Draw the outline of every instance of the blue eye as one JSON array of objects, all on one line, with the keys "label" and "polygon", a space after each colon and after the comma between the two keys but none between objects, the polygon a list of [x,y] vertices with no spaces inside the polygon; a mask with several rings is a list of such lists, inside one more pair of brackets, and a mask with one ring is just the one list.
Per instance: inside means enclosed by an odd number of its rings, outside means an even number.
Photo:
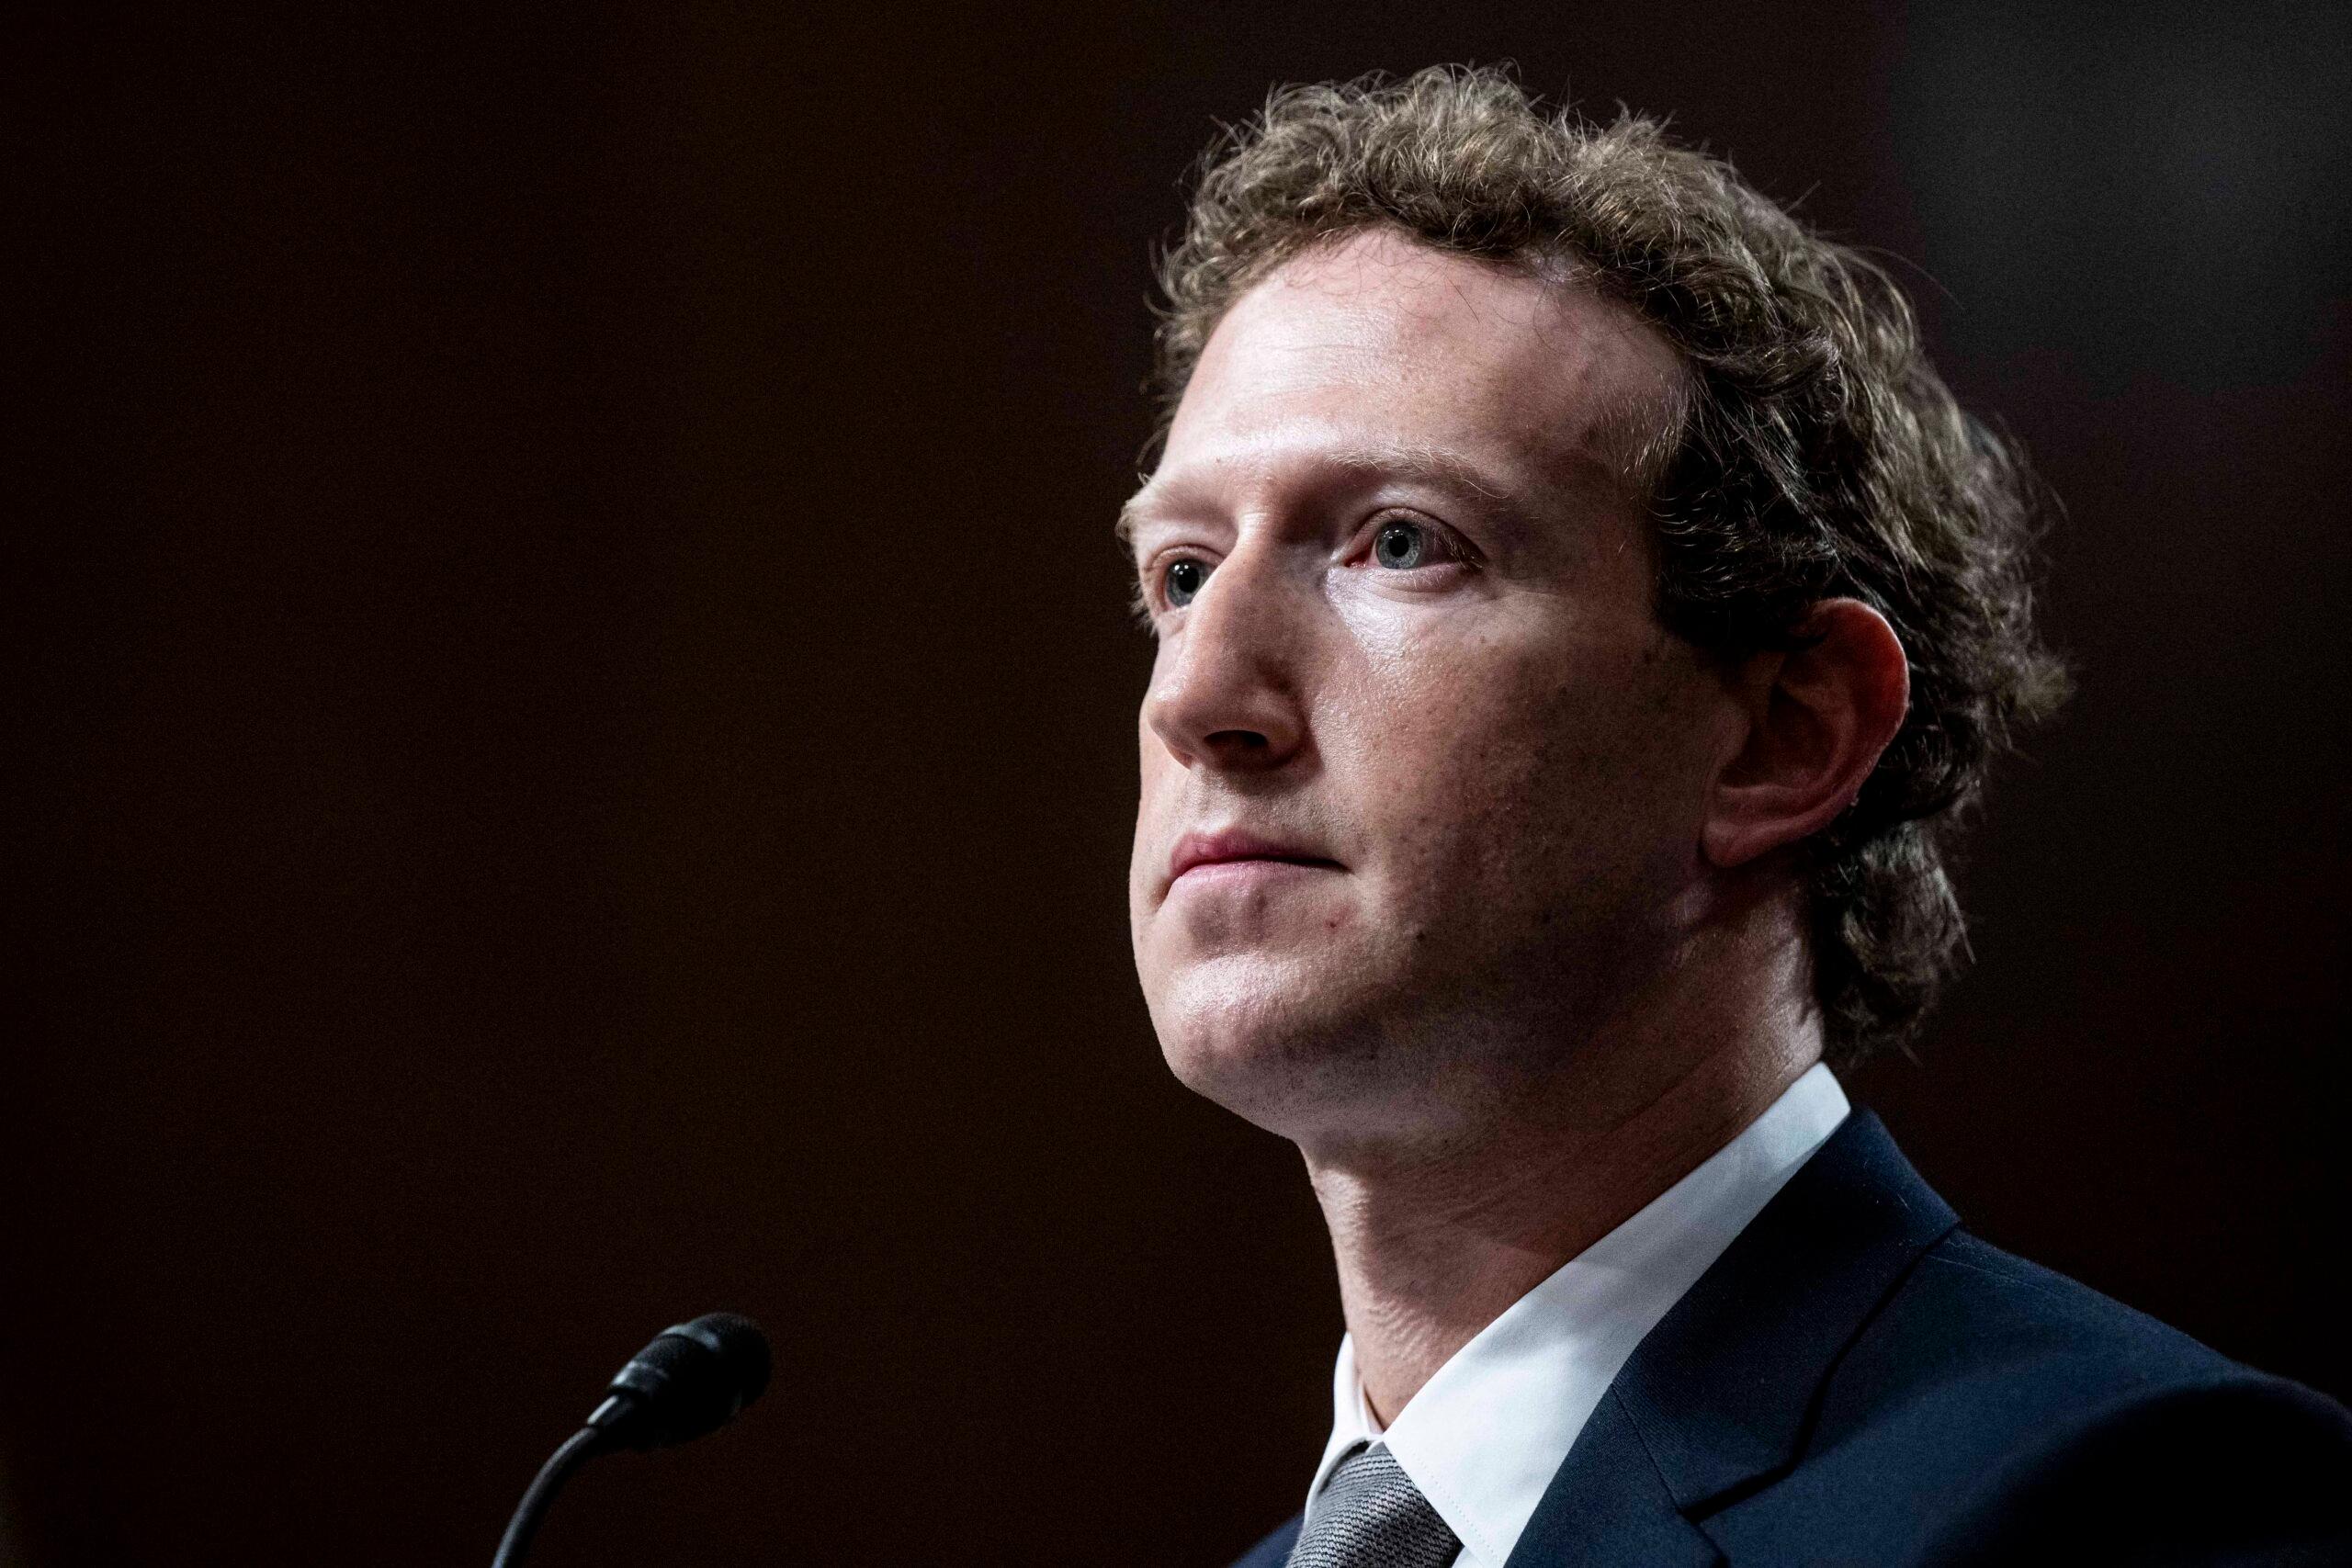
[{"label": "blue eye", "polygon": [[1170,607],[1182,607],[1192,602],[1204,585],[1211,570],[1209,563],[1191,558],[1181,558],[1169,565],[1164,577],[1164,590]]},{"label": "blue eye", "polygon": [[1429,555],[1428,540],[1423,529],[1410,523],[1392,522],[1382,527],[1374,540],[1374,556],[1378,565],[1390,570],[1407,570],[1421,565]]}]

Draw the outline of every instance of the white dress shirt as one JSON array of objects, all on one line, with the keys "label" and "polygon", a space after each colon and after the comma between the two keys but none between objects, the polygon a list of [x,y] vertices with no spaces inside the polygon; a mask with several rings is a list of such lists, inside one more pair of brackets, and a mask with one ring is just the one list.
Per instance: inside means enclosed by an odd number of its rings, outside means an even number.
[{"label": "white dress shirt", "polygon": [[1452,1357],[1383,1431],[1364,1399],[1350,1338],[1342,1337],[1334,1373],[1334,1427],[1309,1492],[1308,1510],[1339,1460],[1358,1443],[1383,1444],[1463,1543],[1453,1568],[1502,1568],[1584,1424],[1638,1344],[1849,1115],[1849,1101],[1826,1066],[1815,1065],[1757,1120],[1679,1181],[1522,1296]]}]

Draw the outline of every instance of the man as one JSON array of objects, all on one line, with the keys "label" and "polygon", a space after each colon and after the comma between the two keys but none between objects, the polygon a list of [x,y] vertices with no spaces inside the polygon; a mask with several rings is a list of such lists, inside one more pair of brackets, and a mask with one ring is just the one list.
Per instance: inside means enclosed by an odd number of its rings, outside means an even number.
[{"label": "man", "polygon": [[2053,705],[2064,677],[2034,638],[2022,557],[2030,489],[2010,453],[1958,409],[1920,354],[1905,303],[1880,275],[1638,118],[1599,129],[1545,118],[1500,73],[1429,71],[1397,84],[1287,91],[1207,171],[1163,276],[1164,452],[1122,519],[1159,651],[1140,724],[1142,790],[1130,888],[1136,962],[1166,1057],[1182,1082],[1299,1145],[1332,1235],[1347,1329],[1336,1363],[1334,1429],[1304,1508],[1244,1563],[1439,1564],[2352,1561],[2336,1492],[2352,1474],[2352,1420],[2319,1394],[2260,1374],[1968,1235],[1831,1074],[1913,1029],[1962,945],[1942,856],[1949,823],[2012,728]]}]

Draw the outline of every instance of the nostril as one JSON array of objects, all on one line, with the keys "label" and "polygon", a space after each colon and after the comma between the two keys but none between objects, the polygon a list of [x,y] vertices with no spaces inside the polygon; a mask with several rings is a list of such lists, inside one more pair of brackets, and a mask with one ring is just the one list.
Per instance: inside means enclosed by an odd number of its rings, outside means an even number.
[{"label": "nostril", "polygon": [[1242,750],[1262,750],[1271,744],[1268,739],[1263,733],[1237,729],[1216,731],[1208,738],[1210,745],[1220,749]]}]

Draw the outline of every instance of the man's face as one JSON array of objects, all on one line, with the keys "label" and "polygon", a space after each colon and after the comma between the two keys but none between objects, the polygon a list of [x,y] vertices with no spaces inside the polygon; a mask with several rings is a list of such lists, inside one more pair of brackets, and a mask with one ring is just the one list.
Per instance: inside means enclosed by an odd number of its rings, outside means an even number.
[{"label": "man's face", "polygon": [[1139,727],[1142,787],[1129,889],[1137,966],[1166,1057],[1182,1081],[1267,1127],[1297,1138],[1442,1131],[1560,1062],[1670,963],[1699,879],[1698,825],[1732,709],[1724,682],[1656,620],[1648,531],[1612,432],[1663,412],[1674,367],[1666,344],[1627,312],[1580,288],[1435,251],[1376,230],[1296,258],[1242,296],[1215,330],[1181,402],[1161,464],[1128,514],[1159,647]]}]

